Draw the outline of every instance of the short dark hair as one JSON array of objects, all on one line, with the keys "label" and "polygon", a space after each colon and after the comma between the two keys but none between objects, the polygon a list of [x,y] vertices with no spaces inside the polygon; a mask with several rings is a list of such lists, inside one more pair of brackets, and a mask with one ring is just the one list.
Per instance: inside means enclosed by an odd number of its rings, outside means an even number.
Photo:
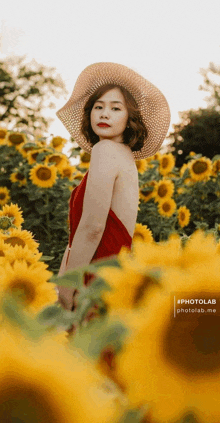
[{"label": "short dark hair", "polygon": [[90,117],[91,111],[95,102],[104,94],[108,91],[115,88],[119,88],[122,93],[124,97],[128,112],[128,123],[126,124],[130,127],[126,127],[123,133],[123,143],[129,145],[132,151],[139,151],[143,147],[145,138],[147,137],[148,133],[147,129],[144,124],[139,110],[136,102],[134,98],[129,91],[122,86],[114,84],[107,84],[98,88],[89,98],[86,103],[84,107],[84,111],[81,128],[82,133],[86,137],[87,141],[94,145],[99,141],[99,137],[94,132],[91,126]]}]

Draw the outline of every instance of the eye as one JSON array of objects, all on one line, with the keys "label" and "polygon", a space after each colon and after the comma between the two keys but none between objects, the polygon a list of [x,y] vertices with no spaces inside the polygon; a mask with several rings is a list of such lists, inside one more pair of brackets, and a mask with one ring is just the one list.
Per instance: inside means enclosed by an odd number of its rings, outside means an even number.
[{"label": "eye", "polygon": [[98,105],[93,108],[97,109],[101,109],[103,107],[99,105]]},{"label": "eye", "polygon": [[113,107],[113,110],[121,110],[121,109],[117,107]]}]

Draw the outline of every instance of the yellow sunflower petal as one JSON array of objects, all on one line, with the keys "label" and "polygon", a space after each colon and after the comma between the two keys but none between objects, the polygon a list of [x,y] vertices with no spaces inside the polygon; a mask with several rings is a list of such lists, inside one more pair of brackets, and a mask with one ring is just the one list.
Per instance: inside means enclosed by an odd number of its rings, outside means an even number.
[{"label": "yellow sunflower petal", "polygon": [[190,218],[191,214],[189,209],[185,206],[180,206],[178,210],[178,222],[181,227],[184,227],[188,225],[190,221]]},{"label": "yellow sunflower petal", "polygon": [[201,157],[200,159],[196,159],[191,161],[189,165],[189,169],[190,173],[191,176],[194,181],[207,181],[211,175],[212,173],[212,161],[209,159],[205,157]]},{"label": "yellow sunflower petal", "polygon": [[167,198],[166,200],[163,200],[158,203],[158,211],[160,215],[167,217],[171,217],[174,213],[176,209],[176,205],[175,201],[171,198]]},{"label": "yellow sunflower petal", "polygon": [[7,216],[11,218],[13,218],[13,225],[20,227],[24,220],[22,216],[22,212],[19,206],[16,204],[10,203],[12,204],[8,205],[10,204],[3,206],[2,211],[0,211],[0,217],[3,216]]},{"label": "yellow sunflower petal", "polygon": [[159,169],[159,173],[162,175],[166,175],[171,172],[175,165],[175,157],[170,153],[166,154],[163,154],[159,160],[160,162]]},{"label": "yellow sunflower petal", "polygon": [[5,206],[3,205],[7,204],[10,199],[10,192],[7,187],[1,186],[0,187],[0,206]]},{"label": "yellow sunflower petal", "polygon": [[14,247],[16,245],[20,245],[18,246],[25,247],[26,244],[30,250],[35,251],[36,251],[39,245],[33,238],[33,236],[30,231],[24,230],[19,229],[11,228],[9,234],[6,234],[2,235],[2,239],[3,238],[5,243],[10,245]]}]

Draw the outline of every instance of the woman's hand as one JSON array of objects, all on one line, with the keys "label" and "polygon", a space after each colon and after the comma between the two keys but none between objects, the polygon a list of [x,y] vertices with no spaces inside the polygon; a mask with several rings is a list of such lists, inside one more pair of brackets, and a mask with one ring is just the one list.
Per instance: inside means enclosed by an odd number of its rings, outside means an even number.
[{"label": "woman's hand", "polygon": [[77,290],[74,288],[69,288],[61,286],[57,286],[58,292],[58,302],[67,310],[73,311],[72,310],[74,303],[74,295],[75,295]]}]

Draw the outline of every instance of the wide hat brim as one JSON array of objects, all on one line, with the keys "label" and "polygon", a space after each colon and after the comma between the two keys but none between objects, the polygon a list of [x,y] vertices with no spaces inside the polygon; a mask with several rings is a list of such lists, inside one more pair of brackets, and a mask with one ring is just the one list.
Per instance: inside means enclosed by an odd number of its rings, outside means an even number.
[{"label": "wide hat brim", "polygon": [[103,85],[111,83],[124,86],[130,92],[136,101],[144,123],[148,131],[148,135],[144,141],[144,145],[141,150],[132,152],[135,160],[143,159],[153,155],[158,151],[166,136],[170,123],[170,110],[166,99],[159,89],[135,71],[123,65],[109,62],[99,62],[91,65],[85,68],[79,76],[74,87],[71,97],[63,107],[58,110],[56,114],[70,134],[82,149],[91,154],[93,145],[87,141],[81,131],[82,118],[84,111],[84,107],[88,99],[97,89]]}]

